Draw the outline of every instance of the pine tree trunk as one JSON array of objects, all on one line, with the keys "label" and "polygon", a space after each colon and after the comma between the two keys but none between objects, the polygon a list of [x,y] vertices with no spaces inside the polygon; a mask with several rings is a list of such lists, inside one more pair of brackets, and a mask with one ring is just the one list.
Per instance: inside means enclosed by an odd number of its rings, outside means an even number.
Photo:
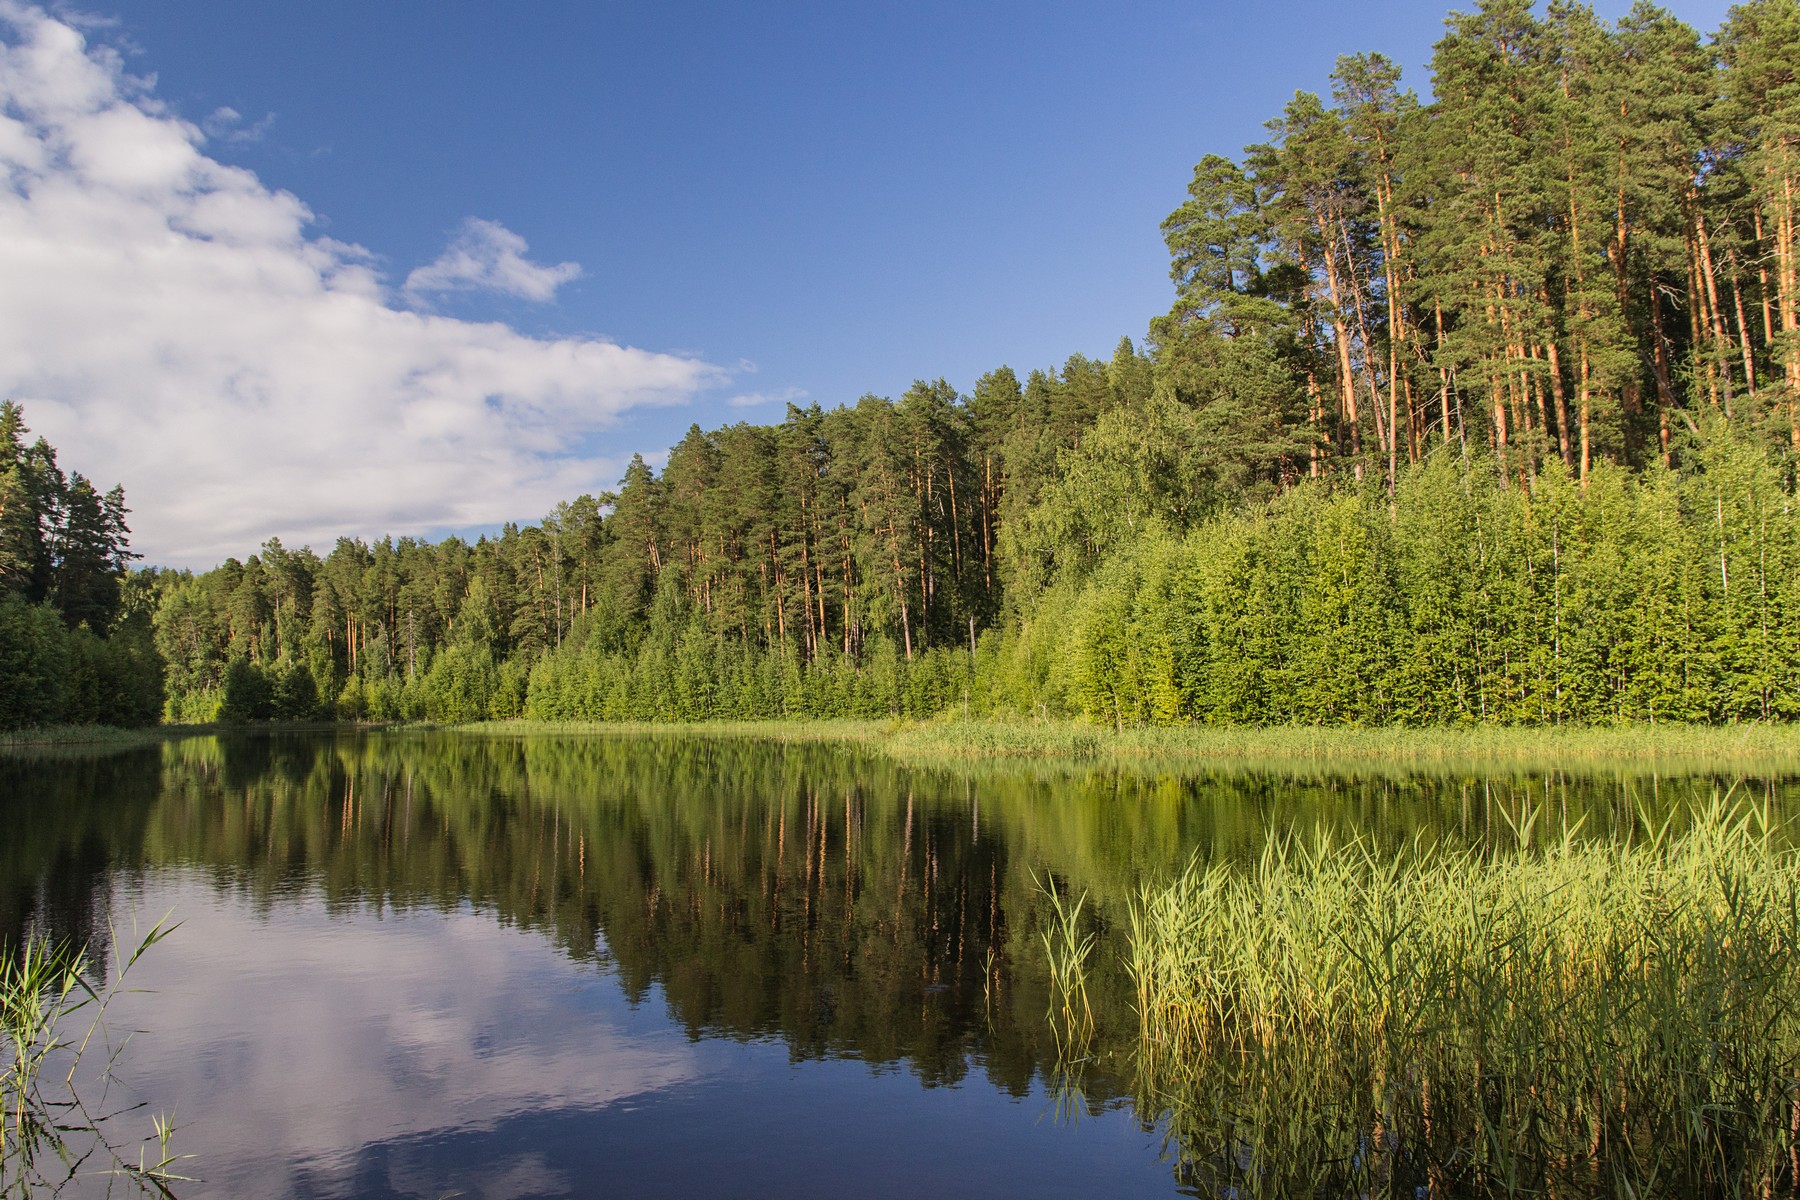
[{"label": "pine tree trunk", "polygon": [[[1451,439],[1452,427],[1452,416],[1450,402],[1450,374],[1446,368],[1439,366],[1440,388],[1439,396],[1444,443],[1448,445]],[[1444,323],[1441,300],[1433,298],[1436,342],[1437,346],[1441,351],[1444,338]]]},{"label": "pine tree trunk", "polygon": [[1710,325],[1705,310],[1705,299],[1700,274],[1698,249],[1690,218],[1683,230],[1687,252],[1687,302],[1692,352],[1697,357],[1706,382],[1709,403],[1716,409],[1721,406],[1715,371],[1710,357],[1704,350],[1708,340],[1705,330]]},{"label": "pine tree trunk", "polygon": [[1800,293],[1800,265],[1796,261],[1796,188],[1792,162],[1792,147],[1784,145],[1782,157],[1783,168],[1777,216],[1776,241],[1778,288],[1777,305],[1783,339],[1784,374],[1787,382],[1792,445],[1800,453]]},{"label": "pine tree trunk", "polygon": [[[1625,181],[1629,174],[1626,138],[1621,134],[1619,141],[1618,180],[1615,197],[1614,236],[1608,250],[1615,277],[1615,296],[1620,319],[1628,322],[1630,313],[1629,230]],[[1640,389],[1641,368],[1628,374],[1621,389],[1626,451],[1629,461],[1637,462],[1636,419],[1643,406]],[[1629,117],[1626,101],[1622,99],[1620,107],[1620,128],[1624,128]]]},{"label": "pine tree trunk", "polygon": [[[1402,384],[1401,364],[1408,339],[1405,309],[1401,301],[1399,271],[1401,252],[1398,235],[1390,215],[1392,185],[1386,162],[1385,145],[1381,145],[1384,169],[1377,181],[1377,217],[1382,241],[1388,317],[1388,363],[1389,423],[1391,428],[1397,428],[1397,411]],[[1409,386],[1407,386],[1407,401],[1409,460],[1416,462],[1420,455]],[[1390,476],[1397,470],[1394,456],[1390,455]]]},{"label": "pine tree trunk", "polygon": [[1671,466],[1669,413],[1676,401],[1671,375],[1671,367],[1668,338],[1664,330],[1660,291],[1653,281],[1649,289],[1651,320],[1652,350],[1652,365],[1658,393],[1659,431],[1659,453],[1665,467]]},{"label": "pine tree trunk", "polygon": [[1556,340],[1552,337],[1547,339],[1545,347],[1555,408],[1559,452],[1565,466],[1571,470],[1575,470],[1570,434],[1569,411]]},{"label": "pine tree trunk", "polygon": [[1352,366],[1348,332],[1342,317],[1341,293],[1335,257],[1322,216],[1319,222],[1321,235],[1327,237],[1324,259],[1331,312],[1330,320],[1338,369],[1341,408],[1349,427],[1354,476],[1360,481],[1363,472],[1357,396]]},{"label": "pine tree trunk", "polygon": [[1763,325],[1765,346],[1773,347],[1776,325],[1773,318],[1773,301],[1766,264],[1766,255],[1760,251],[1766,240],[1760,205],[1752,205],[1752,211],[1754,236],[1758,250],[1756,257],[1758,266],[1760,307]]},{"label": "pine tree trunk", "polygon": [[1742,295],[1741,272],[1736,251],[1732,250],[1729,255],[1731,270],[1730,279],[1744,367],[1746,391],[1753,400],[1756,396],[1757,389],[1753,354]]},{"label": "pine tree trunk", "polygon": [[1708,360],[1717,364],[1726,416],[1729,420],[1733,415],[1733,385],[1730,375],[1729,360],[1732,347],[1724,316],[1720,305],[1715,266],[1703,212],[1696,197],[1693,204],[1695,239],[1698,248],[1714,349]]},{"label": "pine tree trunk", "polygon": [[1397,478],[1397,429],[1394,424],[1394,394],[1390,382],[1388,411],[1384,417],[1379,386],[1370,354],[1372,345],[1367,324],[1367,304],[1351,252],[1351,244],[1347,230],[1340,224],[1340,239],[1345,247],[1349,284],[1355,304],[1356,320],[1364,351],[1364,376],[1377,429],[1378,440],[1387,457],[1386,471],[1388,492],[1393,497]]},{"label": "pine tree trunk", "polygon": [[899,550],[899,544],[896,530],[891,515],[888,521],[893,568],[896,581],[896,587],[903,624],[903,634],[907,661],[912,660],[912,642],[909,599],[909,590],[905,583]]},{"label": "pine tree trunk", "polygon": [[1579,342],[1578,387],[1578,418],[1580,430],[1580,453],[1579,478],[1585,487],[1590,472],[1592,459],[1591,438],[1591,378],[1587,342],[1583,339]]}]

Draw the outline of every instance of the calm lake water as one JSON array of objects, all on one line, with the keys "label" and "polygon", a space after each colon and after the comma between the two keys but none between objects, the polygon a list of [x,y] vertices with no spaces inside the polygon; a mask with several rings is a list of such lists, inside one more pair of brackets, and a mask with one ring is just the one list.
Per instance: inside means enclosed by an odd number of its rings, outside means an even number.
[{"label": "calm lake water", "polygon": [[[134,967],[107,1023],[123,1047],[110,1100],[117,1107],[174,1114],[188,1197],[889,1196],[1165,1196],[1185,1194],[1164,1158],[1159,1116],[1131,1103],[1135,1014],[1117,950],[1129,896],[1197,856],[1253,856],[1272,830],[1365,835],[1400,852],[1417,839],[1474,843],[1500,836],[1527,806],[1601,834],[1725,789],[1794,812],[1795,783],[1610,776],[1287,776],[1250,771],[1188,775],[1034,764],[912,769],[849,749],[704,738],[530,737],[420,733],[188,739],[105,757],[0,758],[8,825],[0,846],[0,939],[35,928],[105,947],[168,913],[181,927]],[[1051,915],[1044,884],[1084,897],[1099,944],[1091,985],[1098,1036],[1084,1062],[1059,1063],[1041,933]]]}]

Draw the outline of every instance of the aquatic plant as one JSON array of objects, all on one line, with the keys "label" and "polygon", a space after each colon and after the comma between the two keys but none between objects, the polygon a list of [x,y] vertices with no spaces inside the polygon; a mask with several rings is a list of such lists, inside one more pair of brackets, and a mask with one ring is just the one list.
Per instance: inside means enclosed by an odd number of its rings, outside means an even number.
[{"label": "aquatic plant", "polygon": [[1541,848],[1542,814],[1518,811],[1510,845],[1462,852],[1421,845],[1400,856],[1377,854],[1366,841],[1274,839],[1254,867],[1194,863],[1172,883],[1144,888],[1132,910],[1129,957],[1140,1016],[1139,1112],[1162,1115],[1179,1177],[1204,1196],[1767,1196],[1800,1190],[1800,858],[1775,836],[1765,810],[1714,798],[1679,836],[1646,819],[1631,840],[1585,841],[1572,829]]},{"label": "aquatic plant", "polygon": [[[97,988],[89,980],[87,954],[70,944],[29,937],[15,947],[0,946],[0,1198],[56,1192],[81,1176],[104,1175],[141,1194],[172,1196],[171,1185],[182,1180],[172,1170],[179,1157],[171,1153],[172,1123],[162,1115],[151,1116],[151,1138],[135,1141],[135,1162],[127,1145],[113,1141],[111,1131],[120,1117],[143,1106],[112,1110],[107,1102],[116,1050],[110,1046],[104,1021],[108,1001],[117,994],[124,976],[147,950],[174,929],[165,919],[153,926],[121,961],[111,987]],[[97,1050],[107,1057],[98,1073],[82,1073],[82,1066]]]},{"label": "aquatic plant", "polygon": [[945,766],[1019,759],[1116,764],[1137,770],[1176,773],[1221,769],[1313,773],[1378,773],[1402,778],[1424,771],[1493,775],[1559,770],[1639,776],[1709,774],[1779,778],[1800,772],[1800,728],[1790,724],[1742,723],[1723,726],[1661,723],[1544,727],[1337,727],[1317,725],[1194,725],[1103,728],[1085,721],[987,718],[923,720],[728,720],[685,723],[494,721],[457,727],[462,731],[501,737],[590,735],[615,737],[690,736],[798,743],[844,743],[874,750],[910,766]]},{"label": "aquatic plant", "polygon": [[1745,723],[1727,726],[1640,724],[1519,728],[1486,726],[1417,728],[1302,725],[1149,726],[1112,730],[1077,721],[971,720],[900,724],[866,739],[885,752],[905,760],[1023,758],[1114,760],[1151,769],[1178,770],[1197,766],[1289,771],[1370,770],[1404,774],[1425,770],[1471,770],[1487,773],[1558,769],[1673,774],[1720,772],[1782,776],[1800,767],[1800,731],[1789,725]]},{"label": "aquatic plant", "polygon": [[1047,1014],[1061,1060],[1067,1063],[1082,1058],[1093,1038],[1095,1027],[1094,1016],[1087,989],[1087,967],[1095,947],[1095,935],[1084,928],[1081,917],[1086,900],[1085,894],[1070,899],[1059,892],[1051,878],[1036,882],[1039,890],[1050,901],[1051,917],[1041,936],[1049,969],[1051,1000]]}]

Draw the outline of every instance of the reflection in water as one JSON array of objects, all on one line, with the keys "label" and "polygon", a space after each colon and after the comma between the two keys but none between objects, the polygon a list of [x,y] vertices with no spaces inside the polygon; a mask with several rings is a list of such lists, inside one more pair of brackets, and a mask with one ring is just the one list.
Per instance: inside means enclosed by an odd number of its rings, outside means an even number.
[{"label": "reflection in water", "polygon": [[[414,734],[196,739],[94,760],[0,760],[0,793],[22,798],[0,853],[0,939],[34,926],[95,940],[110,902],[186,922],[142,967],[157,995],[136,999],[129,1020],[153,1033],[135,1047],[126,1077],[155,1106],[173,1102],[214,1195],[587,1195],[597,1171],[618,1191],[679,1195],[755,1178],[743,1191],[912,1194],[928,1176],[951,1192],[1169,1194],[1175,1183],[1127,1109],[1137,1022],[1120,952],[1126,902],[1144,882],[1169,877],[1190,859],[1253,856],[1271,831],[1327,827],[1392,846],[1505,838],[1508,813],[1529,802],[1597,834],[1630,826],[1638,812],[1712,791],[1716,782],[1625,778],[1172,776],[1033,764],[922,771],[838,748],[685,738],[506,738]],[[1042,933],[1053,921],[1042,879],[1066,896],[1088,896],[1083,929],[1098,938],[1086,983],[1095,1024],[1076,1131],[1039,1119],[1058,1074]],[[1788,789],[1755,784],[1784,807]]]},{"label": "reflection in water", "polygon": [[134,868],[144,840],[144,825],[163,787],[163,753],[154,747],[92,757],[67,755],[44,758],[18,758],[0,754],[0,801],[5,804],[6,835],[0,838],[0,944],[11,944],[25,929],[38,928],[89,947],[94,966],[104,969],[109,938],[104,907],[109,871]]},{"label": "reflection in water", "polygon": [[[633,1021],[616,988],[586,986],[593,977],[543,953],[541,944],[463,910],[328,914],[317,898],[296,894],[263,919],[249,922],[193,872],[174,872],[160,879],[153,901],[180,914],[182,929],[141,963],[140,988],[112,1015],[146,1031],[126,1081],[151,1105],[179,1096],[178,1124],[209,1145],[196,1167],[220,1196],[279,1196],[297,1171],[308,1191],[343,1195],[366,1145],[420,1139],[453,1131],[484,1131],[539,1109],[595,1109],[681,1084],[695,1076],[694,1049],[679,1033]],[[549,1175],[525,1170],[521,1159],[508,1161],[499,1174],[536,1181],[516,1195],[559,1194]],[[179,1031],[167,1031],[164,1012],[180,1012]]]}]

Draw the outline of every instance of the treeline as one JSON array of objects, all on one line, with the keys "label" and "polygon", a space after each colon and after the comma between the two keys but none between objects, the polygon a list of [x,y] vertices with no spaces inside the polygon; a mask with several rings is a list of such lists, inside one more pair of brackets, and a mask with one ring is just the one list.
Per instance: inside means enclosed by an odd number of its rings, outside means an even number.
[{"label": "treeline", "polygon": [[1442,456],[1402,473],[1394,493],[1302,485],[1260,511],[1210,522],[1182,538],[1155,531],[1109,559],[1084,585],[1048,597],[1019,641],[1036,668],[1029,693],[1107,722],[1432,724],[1788,720],[1800,714],[1800,534],[1788,488],[1761,448],[1721,434],[1694,448],[1692,470],[1681,474],[1656,466],[1639,478],[1606,464],[1592,469],[1585,487],[1553,460],[1530,489],[1504,487],[1490,460]]},{"label": "treeline", "polygon": [[1164,229],[1178,298],[1144,344],[1020,378],[1003,366],[962,395],[941,380],[832,410],[790,408],[781,424],[689,431],[659,475],[635,460],[616,491],[565,504],[541,523],[480,541],[341,543],[325,557],[278,546],[204,574],[159,577],[158,643],[170,663],[169,715],[592,718],[1083,711],[1105,720],[1508,721],[1783,718],[1794,708],[1793,463],[1800,441],[1800,275],[1794,209],[1800,190],[1800,3],[1766,0],[1739,6],[1710,41],[1647,3],[1610,25],[1580,5],[1493,0],[1450,18],[1432,64],[1434,101],[1421,103],[1378,54],[1341,59],[1327,100],[1300,92],[1240,160],[1208,156]]},{"label": "treeline", "polygon": [[155,597],[147,593],[144,580],[127,578],[130,553],[123,491],[118,486],[103,494],[78,472],[63,473],[53,447],[41,437],[30,443],[21,406],[8,400],[0,404],[0,729],[60,723],[138,725],[156,722],[163,707],[161,663],[153,644],[150,618]]},{"label": "treeline", "polygon": [[[943,687],[904,701],[903,662],[920,674],[1001,622],[1005,586],[1001,531],[1057,473],[1058,453],[1076,445],[1102,412],[1147,405],[1153,364],[1125,341],[1109,364],[1076,355],[1058,372],[1034,372],[1023,385],[1006,367],[989,373],[967,398],[942,382],[916,385],[897,401],[866,396],[853,407],[793,409],[779,426],[736,425],[709,434],[691,428],[658,477],[636,458],[617,491],[561,505],[542,522],[476,541],[342,541],[325,557],[270,542],[259,555],[202,574],[161,576],[158,643],[169,662],[170,716],[181,719],[296,717],[313,714],[442,719],[557,711],[551,698],[530,706],[534,676],[573,654],[637,663],[629,708],[677,718],[703,714],[716,701],[734,715],[787,711],[771,695],[801,686],[816,697],[809,711],[936,711]],[[670,698],[677,646],[711,678],[706,707]]]}]

